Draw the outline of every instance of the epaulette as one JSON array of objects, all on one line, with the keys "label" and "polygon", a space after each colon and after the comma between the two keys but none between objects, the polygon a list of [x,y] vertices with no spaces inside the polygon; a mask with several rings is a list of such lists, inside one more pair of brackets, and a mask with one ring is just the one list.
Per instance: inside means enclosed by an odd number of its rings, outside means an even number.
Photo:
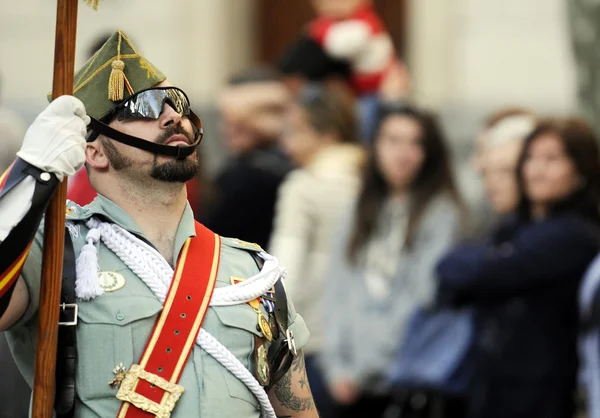
[{"label": "epaulette", "polygon": [[223,244],[230,247],[249,251],[258,252],[265,252],[258,244],[244,241],[234,238],[230,238],[222,237],[221,239]]},{"label": "epaulette", "polygon": [[66,211],[66,221],[81,220],[88,219],[91,215],[90,211],[85,207],[83,207],[72,201],[67,200]]}]

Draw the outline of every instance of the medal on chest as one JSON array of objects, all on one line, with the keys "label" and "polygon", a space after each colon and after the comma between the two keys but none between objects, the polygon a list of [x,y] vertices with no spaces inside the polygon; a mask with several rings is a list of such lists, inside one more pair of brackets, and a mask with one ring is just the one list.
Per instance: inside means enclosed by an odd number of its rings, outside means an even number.
[{"label": "medal on chest", "polygon": [[[268,320],[263,314],[260,309],[261,298],[257,298],[247,302],[248,305],[254,310],[257,315],[257,329],[262,332],[265,338],[269,341],[273,341],[273,334]],[[230,280],[233,286],[234,285],[242,282],[246,279],[243,279],[231,276]]]}]

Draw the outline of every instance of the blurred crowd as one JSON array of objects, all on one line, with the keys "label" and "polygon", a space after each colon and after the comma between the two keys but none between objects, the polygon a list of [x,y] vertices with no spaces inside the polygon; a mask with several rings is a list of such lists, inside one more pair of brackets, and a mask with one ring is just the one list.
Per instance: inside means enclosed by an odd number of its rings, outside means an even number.
[{"label": "blurred crowd", "polygon": [[[318,15],[275,66],[251,68],[232,77],[217,99],[221,132],[206,132],[207,140],[221,139],[229,154],[215,178],[201,177],[188,184],[189,198],[198,220],[219,234],[257,243],[278,258],[287,271],[286,287],[312,333],[305,351],[308,379],[321,417],[500,418],[566,418],[585,411],[591,417],[600,417],[600,291],[600,209],[600,155],[597,136],[586,122],[571,115],[547,116],[522,107],[503,108],[490,115],[473,134],[470,168],[481,187],[467,192],[459,186],[447,136],[435,113],[411,103],[410,75],[368,1],[358,0],[343,3],[327,0],[313,0]],[[0,170],[10,165],[24,132],[15,116],[0,111]],[[70,181],[69,198],[83,205],[95,197],[83,169]],[[0,411],[0,417],[21,417],[29,402],[27,397],[13,412]],[[3,375],[12,367],[5,347],[0,347]],[[27,391],[13,380],[9,386],[12,391]],[[20,398],[1,390],[0,397]]]}]

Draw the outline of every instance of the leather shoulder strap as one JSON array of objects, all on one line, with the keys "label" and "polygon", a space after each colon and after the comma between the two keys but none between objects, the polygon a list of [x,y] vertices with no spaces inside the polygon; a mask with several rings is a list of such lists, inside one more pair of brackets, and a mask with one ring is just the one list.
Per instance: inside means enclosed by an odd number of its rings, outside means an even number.
[{"label": "leather shoulder strap", "polygon": [[74,417],[75,389],[75,381],[77,362],[77,349],[76,332],[77,312],[74,308],[76,301],[75,285],[76,273],[74,248],[68,228],[65,232],[65,242],[63,264],[63,275],[61,293],[61,306],[59,320],[61,324],[59,328],[57,352],[55,410],[58,418],[70,418]]},{"label": "leather shoulder strap", "polygon": [[[278,337],[272,341],[268,354],[268,359],[271,373],[269,385],[264,388],[268,392],[290,369],[294,356],[290,350],[288,342],[288,329],[289,325],[288,312],[288,304],[287,295],[281,278],[274,284],[275,292],[275,306],[274,315],[279,328]],[[260,271],[262,269],[265,261],[255,252],[250,252]]]},{"label": "leather shoulder strap", "polygon": [[[275,309],[274,314],[277,321],[282,327],[286,331],[288,327],[288,306],[287,297],[281,278],[275,283]],[[260,271],[264,265],[264,261],[255,251],[250,253]]]}]

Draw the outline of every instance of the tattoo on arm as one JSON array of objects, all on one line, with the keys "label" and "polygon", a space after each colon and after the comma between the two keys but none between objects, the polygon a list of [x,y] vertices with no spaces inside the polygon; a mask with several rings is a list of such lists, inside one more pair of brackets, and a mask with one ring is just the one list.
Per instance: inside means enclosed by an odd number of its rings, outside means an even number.
[{"label": "tattoo on arm", "polygon": [[[304,356],[301,351],[293,362],[290,369],[278,383],[274,387],[274,391],[275,395],[283,407],[295,412],[310,411],[315,410],[315,404],[309,387],[306,373]],[[299,390],[294,391],[294,387]]]}]

